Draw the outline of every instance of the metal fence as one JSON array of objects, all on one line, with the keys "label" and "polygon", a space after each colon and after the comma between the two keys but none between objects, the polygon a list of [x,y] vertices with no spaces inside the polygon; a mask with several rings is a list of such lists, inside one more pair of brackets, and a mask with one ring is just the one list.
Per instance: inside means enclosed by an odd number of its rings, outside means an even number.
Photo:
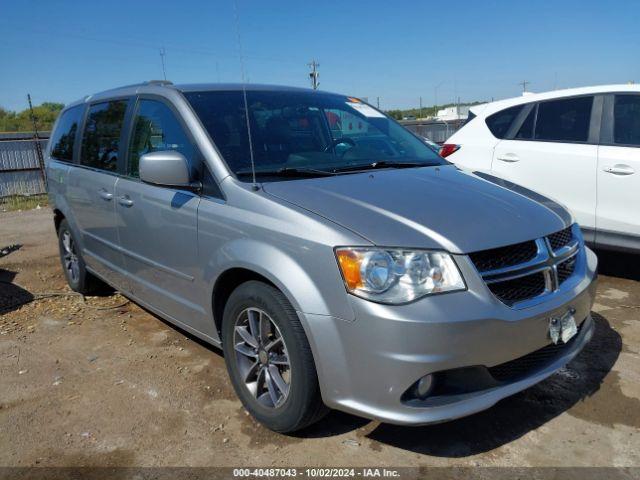
[{"label": "metal fence", "polygon": [[[0,133],[0,198],[11,196],[28,196],[46,193],[46,187],[43,168],[39,158],[37,145],[33,133]],[[39,133],[39,141],[44,152],[50,132]]]},{"label": "metal fence", "polygon": [[439,144],[443,143],[464,124],[465,120],[440,121],[436,120],[406,120],[400,122],[403,126],[418,135],[425,137],[434,142]]}]

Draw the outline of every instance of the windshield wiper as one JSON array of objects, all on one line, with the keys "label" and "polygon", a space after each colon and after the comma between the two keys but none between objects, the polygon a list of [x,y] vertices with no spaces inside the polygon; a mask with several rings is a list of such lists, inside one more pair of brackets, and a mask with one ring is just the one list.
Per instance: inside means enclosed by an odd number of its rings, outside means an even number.
[{"label": "windshield wiper", "polygon": [[333,169],[332,172],[336,173],[340,172],[386,168],[406,168],[421,167],[436,166],[441,164],[422,162],[398,161],[390,161],[383,160],[365,164],[352,165]]},{"label": "windshield wiper", "polygon": [[[304,167],[299,168],[291,167],[283,167],[283,168],[271,170],[259,170],[255,171],[255,176],[270,176],[293,177],[309,177],[330,176],[335,175],[335,172],[310,168]],[[250,170],[242,170],[235,173],[238,176],[252,176],[253,172]]]}]

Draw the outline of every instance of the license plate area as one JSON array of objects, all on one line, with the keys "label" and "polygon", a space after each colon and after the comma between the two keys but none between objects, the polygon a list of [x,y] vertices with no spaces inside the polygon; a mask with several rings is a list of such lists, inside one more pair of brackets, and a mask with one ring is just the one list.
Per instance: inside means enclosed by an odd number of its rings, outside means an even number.
[{"label": "license plate area", "polygon": [[549,337],[554,344],[562,343],[566,343],[577,334],[578,330],[575,318],[575,309],[572,308],[560,316],[550,317],[548,331]]}]

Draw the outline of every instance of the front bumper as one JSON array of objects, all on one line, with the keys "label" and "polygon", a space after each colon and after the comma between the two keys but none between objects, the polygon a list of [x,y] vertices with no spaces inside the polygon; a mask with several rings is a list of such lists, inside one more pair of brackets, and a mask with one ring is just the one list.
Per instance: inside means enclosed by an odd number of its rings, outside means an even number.
[{"label": "front bumper", "polygon": [[[577,355],[593,335],[594,326],[590,313],[595,294],[597,262],[595,254],[585,248],[581,268],[570,287],[548,296],[545,301],[524,309],[513,309],[503,304],[493,296],[466,257],[456,259],[467,282],[468,291],[431,296],[406,305],[388,306],[350,297],[356,315],[354,322],[327,316],[303,314],[316,364],[324,402],[330,407],[388,423],[416,425],[440,422],[465,416],[488,408],[503,398],[525,389],[551,375]],[[581,327],[577,336],[557,355],[513,381],[461,394],[441,395],[435,401],[417,405],[403,401],[402,396],[418,379],[427,374],[469,367],[494,367],[524,356],[549,345],[548,326],[550,317],[563,315],[570,308],[575,310],[574,317]]]}]

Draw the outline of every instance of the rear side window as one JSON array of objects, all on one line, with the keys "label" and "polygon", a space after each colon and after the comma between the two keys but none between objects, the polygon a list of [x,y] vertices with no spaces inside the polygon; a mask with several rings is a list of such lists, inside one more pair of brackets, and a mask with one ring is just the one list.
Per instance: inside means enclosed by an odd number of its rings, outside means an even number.
[{"label": "rear side window", "polygon": [[591,112],[593,101],[592,95],[585,97],[581,97],[542,102],[538,104],[538,111],[536,124],[535,139],[539,140],[573,142],[585,142],[588,140]]},{"label": "rear side window", "polygon": [[119,156],[119,145],[127,104],[127,100],[118,100],[92,105],[89,109],[83,136],[81,154],[81,164],[87,166],[113,172],[117,171]]},{"label": "rear side window", "polygon": [[526,140],[533,138],[533,134],[536,112],[536,105],[531,110],[522,124],[519,129],[516,135],[515,134],[515,139]]},{"label": "rear side window", "polygon": [[190,165],[194,168],[195,150],[180,123],[168,106],[162,102],[151,100],[141,100],[134,120],[134,129],[129,151],[128,175],[139,178],[139,159],[143,154],[158,151],[174,150],[183,154],[188,160]]},{"label": "rear side window", "polygon": [[614,142],[617,144],[632,145],[640,145],[640,95],[616,95],[614,105]]},{"label": "rear side window", "polygon": [[50,156],[60,161],[73,162],[73,148],[84,107],[83,105],[78,105],[63,112],[58,122],[55,130],[50,140],[51,148]]},{"label": "rear side window", "polygon": [[489,129],[494,136],[501,139],[505,137],[511,125],[524,106],[522,104],[517,106],[511,107],[493,114],[486,118],[486,123]]}]

